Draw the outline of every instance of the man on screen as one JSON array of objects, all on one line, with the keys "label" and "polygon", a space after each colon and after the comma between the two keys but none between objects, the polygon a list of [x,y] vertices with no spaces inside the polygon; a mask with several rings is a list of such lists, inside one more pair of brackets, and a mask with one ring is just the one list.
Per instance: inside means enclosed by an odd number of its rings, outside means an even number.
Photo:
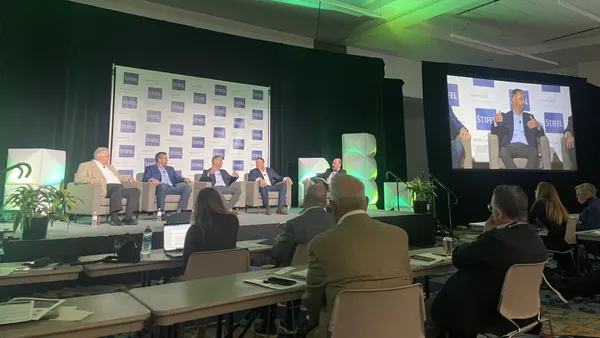
[{"label": "man on screen", "polygon": [[453,168],[461,168],[461,164],[464,154],[465,150],[461,140],[471,141],[471,135],[464,125],[458,119],[455,115],[453,111],[451,106],[449,106],[450,122],[451,139],[452,159],[452,164]]},{"label": "man on screen", "polygon": [[531,113],[524,112],[525,98],[523,90],[519,89],[514,89],[511,93],[512,111],[505,113],[498,111],[492,124],[491,133],[499,137],[500,144],[499,155],[507,169],[518,169],[513,158],[528,158],[526,169],[533,169],[537,168],[539,159],[538,146],[538,138],[544,135],[544,131],[539,123]]},{"label": "man on screen", "polygon": [[[568,155],[571,163],[572,168],[575,170],[577,169],[576,157],[575,152],[575,148],[574,131],[573,127],[572,116],[568,116],[568,123],[566,128],[564,132],[564,138],[566,139],[566,143],[568,151]],[[567,154],[563,154],[564,157]]]}]

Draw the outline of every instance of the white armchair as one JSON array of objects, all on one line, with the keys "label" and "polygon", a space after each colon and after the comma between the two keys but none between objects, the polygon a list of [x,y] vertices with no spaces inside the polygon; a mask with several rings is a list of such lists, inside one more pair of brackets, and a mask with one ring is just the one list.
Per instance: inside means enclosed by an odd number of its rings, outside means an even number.
[{"label": "white armchair", "polygon": [[[90,216],[94,214],[94,211],[98,216],[109,215],[110,213],[110,199],[102,196],[102,188],[99,183],[91,184],[76,184],[72,182],[67,185],[67,190],[75,197],[82,199],[71,209],[67,212],[76,216],[81,215]],[[123,183],[123,188],[138,188],[142,193],[142,185],[139,181],[135,183]],[[123,210],[126,210],[127,199],[122,199]],[[140,206],[143,194],[140,195]]]},{"label": "white armchair", "polygon": [[[260,209],[263,205],[263,201],[259,192],[259,182],[255,181],[248,181],[248,174],[245,174],[244,178],[246,185],[246,207],[258,208],[258,213],[260,213]],[[279,192],[275,191],[270,191],[268,194],[269,199],[268,204],[269,206],[278,205],[279,197]],[[292,189],[290,181],[286,182],[287,186],[286,199],[286,206],[289,208],[291,205],[291,191]]]},{"label": "white armchair", "polygon": [[[489,162],[490,169],[505,169],[506,167],[499,155],[499,150],[500,148],[498,136],[491,133],[488,133],[488,140]],[[547,170],[551,170],[551,159],[549,141],[545,135],[538,138],[538,153],[541,154],[541,160],[538,167],[540,169]],[[518,168],[525,168],[528,160],[525,158],[515,158],[514,161]]]},{"label": "white armchair", "polygon": [[[141,211],[146,212],[153,212],[157,211],[156,188],[151,182],[142,182],[143,177],[143,173],[138,173],[136,176],[136,180],[142,184],[141,194],[142,198],[141,203]],[[194,182],[191,193],[186,210],[192,210],[198,193],[201,189],[212,186],[209,182]],[[165,211],[173,211],[177,210],[178,204],[180,199],[180,195],[167,195],[165,199]],[[185,184],[186,183],[181,183],[177,185]]]},{"label": "white armchair", "polygon": [[[236,208],[244,208],[246,205],[246,187],[245,182],[239,180],[239,179],[230,186],[240,188],[241,192],[240,198],[234,207]],[[213,185],[209,182],[199,182],[200,178],[201,178],[202,174],[195,174],[194,179],[195,183],[193,195],[194,196],[193,200],[195,200],[198,193],[202,188],[211,187]],[[224,194],[225,200],[229,201],[233,194]],[[199,184],[198,188],[195,184]]]}]

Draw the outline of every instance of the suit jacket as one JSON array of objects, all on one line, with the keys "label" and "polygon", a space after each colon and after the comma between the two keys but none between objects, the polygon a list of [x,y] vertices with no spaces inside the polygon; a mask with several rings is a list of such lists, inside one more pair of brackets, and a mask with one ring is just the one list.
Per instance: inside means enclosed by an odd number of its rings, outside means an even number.
[{"label": "suit jacket", "polygon": [[[266,171],[268,176],[271,183],[271,185],[273,185],[279,182],[283,181],[284,177],[276,173],[273,169],[269,168],[265,168]],[[250,181],[254,181],[258,178],[263,178],[263,174],[262,173],[259,169],[256,168],[249,171],[248,176],[248,180]]]},{"label": "suit jacket", "polygon": [[450,129],[451,133],[451,140],[453,140],[457,138],[460,133],[460,130],[464,128],[465,130],[466,128],[455,115],[451,106],[449,106]]},{"label": "suit jacket", "polygon": [[[90,183],[90,178],[95,178],[97,183],[101,184],[102,193],[102,197],[106,197],[106,179],[102,172],[94,160],[86,162],[80,164],[76,173],[74,183],[77,184],[86,184]],[[107,163],[106,167],[115,174],[121,183],[126,183],[129,181],[129,177],[119,174],[117,170],[111,165]]]},{"label": "suit jacket", "polygon": [[[222,178],[226,185],[227,186],[229,186],[237,180],[238,178],[231,175],[225,170],[224,169],[220,169],[220,171]],[[213,187],[214,187],[216,183],[216,179],[214,174],[210,175],[209,174],[209,170],[204,170],[201,177],[200,176],[200,181],[205,182],[211,182]]]},{"label": "suit jacket", "polygon": [[[146,166],[143,177],[143,182],[147,182],[151,179],[155,179],[162,183],[162,176],[160,171],[158,165],[154,164],[156,165]],[[164,166],[166,171],[172,184],[175,185],[178,183],[185,182],[185,179],[176,172],[173,167],[169,166]]]},{"label": "suit jacket", "polygon": [[329,230],[316,236],[308,245],[308,262],[307,283],[303,299],[311,321],[318,321],[318,327],[311,331],[308,337],[326,338],[334,301],[338,293],[345,289],[364,289],[397,287],[412,284],[412,274],[408,249],[408,237],[406,232],[400,228],[371,219],[367,214],[350,215],[340,223]]},{"label": "suit jacket", "polygon": [[500,315],[497,309],[501,290],[507,270],[514,264],[540,263],[547,260],[548,255],[544,244],[532,225],[524,222],[501,229],[495,229],[484,233],[474,242],[457,247],[454,251],[452,257],[454,265],[458,270],[445,284],[442,290],[437,294],[431,309],[431,317],[436,326],[446,332],[452,332],[456,330],[467,333],[477,333],[491,328],[498,329],[511,328],[510,324]]},{"label": "suit jacket", "polygon": [[[323,178],[321,179],[327,180],[327,179],[333,170],[331,169],[333,168],[329,168],[323,173],[317,174],[316,177]],[[339,169],[338,174],[347,174],[347,171],[343,169]]]},{"label": "suit jacket", "polygon": [[[513,111],[502,113],[503,120],[497,127],[492,121],[491,133],[498,136],[500,140],[500,146],[504,146],[510,144],[513,136],[514,128],[514,115]],[[530,129],[527,125],[527,123],[533,115],[529,113],[523,112],[524,134],[529,146],[537,148],[538,142],[536,139],[544,135],[544,131],[540,123],[540,128]]]},{"label": "suit jacket", "polygon": [[332,214],[328,213],[321,207],[314,208],[305,210],[299,216],[289,220],[285,224],[283,231],[277,238],[276,244],[273,247],[272,252],[278,266],[286,266],[291,264],[294,253],[298,244],[308,244],[315,236],[332,228],[335,224]]},{"label": "suit jacket", "polygon": [[584,203],[584,208],[579,216],[579,220],[577,224],[576,229],[578,231],[590,230],[595,229],[600,229],[600,198],[594,197]]},{"label": "suit jacket", "polygon": [[574,133],[573,123],[572,120],[572,116],[569,116],[568,118],[568,122],[567,126],[564,131],[564,133],[569,132],[571,133],[573,137],[575,136]]}]

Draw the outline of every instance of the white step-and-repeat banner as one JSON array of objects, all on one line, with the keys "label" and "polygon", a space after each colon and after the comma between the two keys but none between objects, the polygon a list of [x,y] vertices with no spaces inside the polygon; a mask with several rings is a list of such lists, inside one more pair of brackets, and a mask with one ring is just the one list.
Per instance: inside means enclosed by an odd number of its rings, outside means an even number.
[{"label": "white step-and-repeat banner", "polygon": [[497,111],[504,113],[511,110],[511,90],[516,89],[523,89],[526,101],[524,111],[533,114],[536,120],[540,122],[549,140],[551,151],[551,159],[555,154],[562,161],[561,139],[567,126],[568,119],[572,114],[569,87],[526,83],[521,83],[447,75],[449,103],[457,119],[468,129],[472,136],[471,146],[474,160],[483,163],[489,162],[489,155],[487,138]]},{"label": "white step-and-repeat banner", "polygon": [[231,172],[235,169],[241,176],[253,168],[255,159],[262,156],[268,164],[270,139],[269,87],[227,82],[120,66],[115,66],[111,139],[111,162],[122,174],[133,176],[143,172],[145,167],[155,163],[155,153],[163,151],[168,154],[169,162],[182,176],[190,178],[211,166],[211,158],[218,154],[224,157],[223,168]]}]

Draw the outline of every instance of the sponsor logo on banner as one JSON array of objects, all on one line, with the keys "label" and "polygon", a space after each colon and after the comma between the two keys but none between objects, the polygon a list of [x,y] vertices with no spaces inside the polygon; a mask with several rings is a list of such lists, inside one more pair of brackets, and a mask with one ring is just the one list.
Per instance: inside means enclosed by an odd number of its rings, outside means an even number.
[{"label": "sponsor logo on banner", "polygon": [[206,115],[194,114],[193,117],[193,125],[196,126],[205,126],[206,122]]},{"label": "sponsor logo on banner", "polygon": [[473,86],[486,87],[494,88],[495,86],[494,80],[484,79],[473,78]]},{"label": "sponsor logo on banner", "polygon": [[160,135],[158,134],[146,134],[145,145],[148,146],[160,146]]},{"label": "sponsor logo on banner", "polygon": [[148,98],[151,99],[155,99],[162,100],[162,88],[158,88],[150,87],[148,89]]},{"label": "sponsor logo on banner", "polygon": [[546,133],[552,133],[563,134],[564,132],[563,114],[554,112],[544,112],[544,128]]},{"label": "sponsor logo on banner", "polygon": [[252,120],[263,120],[263,110],[255,109],[253,109],[252,112]]},{"label": "sponsor logo on banner", "polygon": [[207,97],[205,93],[196,93],[195,91],[194,96],[194,103],[197,104],[206,104],[207,102]]},{"label": "sponsor logo on banner", "polygon": [[488,108],[475,108],[476,128],[478,130],[491,130],[491,126],[494,121],[497,110]]},{"label": "sponsor logo on banner", "polygon": [[234,128],[237,129],[244,129],[245,127],[245,119],[243,118],[234,118]]},{"label": "sponsor logo on banner", "polygon": [[260,150],[252,150],[251,155],[252,160],[255,161],[259,158],[262,158],[262,151]]},{"label": "sponsor logo on banner", "polygon": [[174,159],[182,159],[183,155],[183,148],[181,147],[169,147],[169,158]]},{"label": "sponsor logo on banner", "polygon": [[204,170],[204,160],[202,159],[191,159],[191,171],[200,171]]},{"label": "sponsor logo on banner", "polygon": [[213,136],[213,138],[225,138],[226,136],[226,129],[223,127],[214,127]]},{"label": "sponsor logo on banner", "polygon": [[263,130],[252,130],[252,140],[263,140]]},{"label": "sponsor logo on banner", "polygon": [[124,133],[136,133],[136,121],[124,120],[121,121],[121,126],[120,131]]},{"label": "sponsor logo on banner", "polygon": [[118,170],[118,173],[124,176],[131,177],[133,177],[133,170]]},{"label": "sponsor logo on banner", "polygon": [[241,98],[235,97],[234,100],[234,107],[237,108],[245,108],[245,98]]},{"label": "sponsor logo on banner", "polygon": [[183,136],[184,132],[184,126],[180,124],[171,124],[170,127],[170,135],[181,136]]},{"label": "sponsor logo on banner", "polygon": [[224,106],[216,106],[215,104],[214,109],[214,116],[222,117],[226,117],[226,107]]},{"label": "sponsor logo on banner", "polygon": [[122,108],[137,109],[138,98],[133,96],[123,96],[122,99]]},{"label": "sponsor logo on banner", "polygon": [[550,85],[541,85],[541,88],[542,92],[547,92],[560,93],[561,91],[561,90],[560,86]]},{"label": "sponsor logo on banner", "polygon": [[147,110],[147,117],[146,121],[149,122],[161,123],[161,112],[159,111],[151,110]]},{"label": "sponsor logo on banner", "polygon": [[242,160],[233,160],[233,170],[238,171],[244,171],[244,161]]},{"label": "sponsor logo on banner", "polygon": [[185,102],[177,101],[172,101],[171,104],[171,112],[178,113],[184,113],[185,109]]},{"label": "sponsor logo on banner", "polygon": [[148,167],[149,166],[155,165],[156,163],[155,159],[153,158],[144,158],[144,168]]},{"label": "sponsor logo on banner", "polygon": [[135,73],[128,72],[124,72],[124,76],[123,81],[124,84],[134,85],[138,85],[139,81],[139,74]]},{"label": "sponsor logo on banner", "polygon": [[[530,103],[529,97],[529,93],[527,90],[523,90],[523,93],[525,97],[525,102],[524,111],[530,112],[530,107],[529,103]],[[509,92],[509,100],[511,109],[512,111],[512,89],[510,89]]]},{"label": "sponsor logo on banner", "polygon": [[225,160],[225,149],[213,149],[213,156],[221,156],[222,159]]},{"label": "sponsor logo on banner", "polygon": [[244,150],[244,139],[233,139],[233,149],[236,150]]},{"label": "sponsor logo on banner", "polygon": [[119,157],[126,158],[131,158],[135,157],[135,145],[120,145],[119,148]]},{"label": "sponsor logo on banner", "polygon": [[553,106],[554,104],[555,106],[556,100],[554,96],[549,96],[540,99],[540,102],[546,105]]},{"label": "sponsor logo on banner", "polygon": [[192,148],[205,148],[205,137],[192,137]]},{"label": "sponsor logo on banner", "polygon": [[172,90],[185,91],[186,83],[186,81],[185,80],[177,79],[173,79],[172,82]]},{"label": "sponsor logo on banner", "polygon": [[227,94],[227,87],[224,85],[215,85],[215,95],[222,96],[226,96]]},{"label": "sponsor logo on banner", "polygon": [[263,90],[253,90],[253,99],[256,100],[262,101],[263,99]]},{"label": "sponsor logo on banner", "polygon": [[459,99],[458,86],[459,85],[455,84],[448,83],[448,99],[450,106],[457,107],[459,106]]}]

